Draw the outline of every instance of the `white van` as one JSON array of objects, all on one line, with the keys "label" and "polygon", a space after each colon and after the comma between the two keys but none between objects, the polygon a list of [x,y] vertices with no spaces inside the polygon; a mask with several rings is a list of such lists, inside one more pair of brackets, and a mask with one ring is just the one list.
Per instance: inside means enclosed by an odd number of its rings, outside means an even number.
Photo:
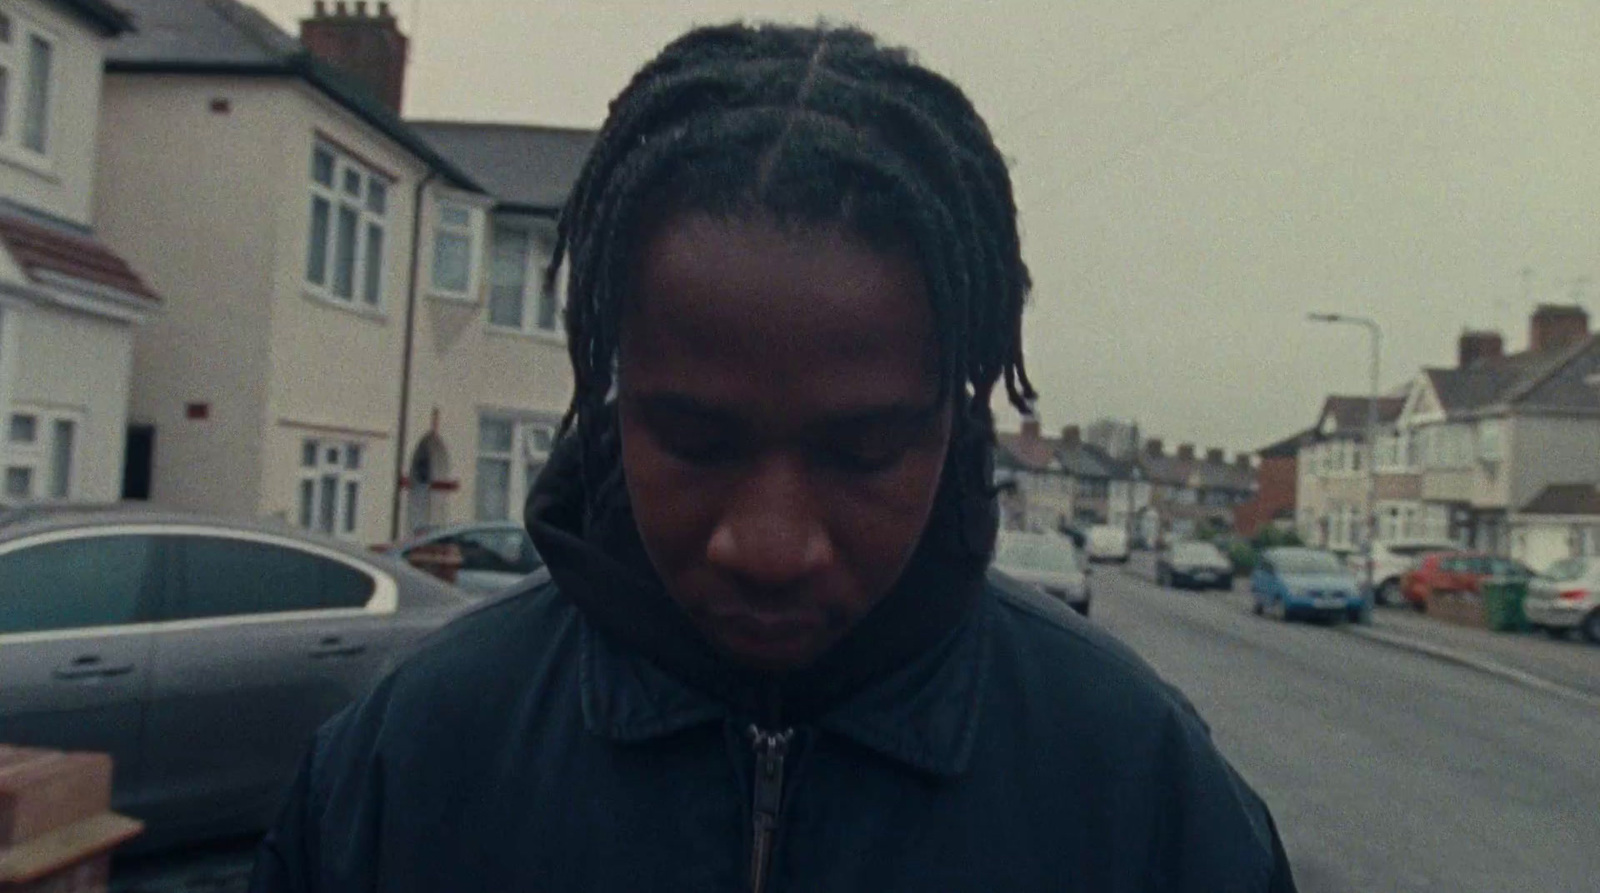
[{"label": "white van", "polygon": [[1086,553],[1089,560],[1099,562],[1111,562],[1126,563],[1130,556],[1130,545],[1127,531],[1123,527],[1107,525],[1097,525],[1088,530]]}]

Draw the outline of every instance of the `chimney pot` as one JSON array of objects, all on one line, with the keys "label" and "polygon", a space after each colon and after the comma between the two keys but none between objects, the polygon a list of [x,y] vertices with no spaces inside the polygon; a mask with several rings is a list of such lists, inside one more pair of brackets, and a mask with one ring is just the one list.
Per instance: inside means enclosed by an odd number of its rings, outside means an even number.
[{"label": "chimney pot", "polygon": [[367,4],[366,0],[355,0],[355,15],[359,18],[365,18],[367,14]]},{"label": "chimney pot", "polygon": [[1250,470],[1252,466],[1251,456],[1246,453],[1239,453],[1235,459],[1235,466],[1242,470]]},{"label": "chimney pot", "polygon": [[1035,440],[1039,439],[1041,432],[1041,425],[1038,417],[1029,417],[1022,420],[1021,433],[1024,438],[1028,440]]},{"label": "chimney pot", "polygon": [[325,0],[315,0],[313,10],[313,17],[320,18],[326,17],[327,11]]},{"label": "chimney pot", "polygon": [[324,15],[326,6],[318,0],[315,15],[300,22],[300,41],[311,54],[346,73],[369,89],[375,97],[397,113],[401,110],[408,46],[407,38],[399,29],[395,18],[385,14],[387,8],[380,6],[379,16],[369,16],[367,0],[357,0],[355,17],[349,16],[349,8],[345,0],[338,0],[334,17]]},{"label": "chimney pot", "polygon": [[1162,440],[1157,438],[1152,438],[1146,441],[1146,451],[1147,455],[1158,458],[1163,456],[1164,450],[1164,445]]},{"label": "chimney pot", "polygon": [[1184,443],[1179,445],[1178,450],[1178,460],[1186,462],[1194,461],[1195,456],[1195,446],[1191,443]]},{"label": "chimney pot", "polygon": [[377,4],[377,15],[381,18],[392,18],[389,3],[385,0],[380,0]]},{"label": "chimney pot", "polygon": [[1206,458],[1207,463],[1216,465],[1225,464],[1225,450],[1217,448],[1207,449]]},{"label": "chimney pot", "polygon": [[1064,446],[1071,447],[1076,447],[1081,444],[1082,438],[1081,427],[1077,425],[1064,426],[1061,432],[1061,439]]},{"label": "chimney pot", "polygon": [[345,0],[337,0],[335,7],[335,12],[337,16],[344,17],[348,15],[348,7]]}]

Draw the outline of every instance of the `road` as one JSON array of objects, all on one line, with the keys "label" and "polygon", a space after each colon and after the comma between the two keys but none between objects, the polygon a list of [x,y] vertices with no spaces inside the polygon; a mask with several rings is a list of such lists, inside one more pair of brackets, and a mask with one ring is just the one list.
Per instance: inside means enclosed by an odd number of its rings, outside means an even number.
[{"label": "road", "polygon": [[1154,587],[1137,557],[1128,569],[1095,569],[1094,619],[1143,655],[1161,674],[1188,694],[1211,725],[1220,748],[1272,807],[1302,891],[1449,891],[1453,893],[1524,891],[1592,893],[1600,886],[1600,718],[1589,706],[1346,634],[1336,627],[1286,624],[1253,617],[1242,581],[1236,594],[1175,592]]}]

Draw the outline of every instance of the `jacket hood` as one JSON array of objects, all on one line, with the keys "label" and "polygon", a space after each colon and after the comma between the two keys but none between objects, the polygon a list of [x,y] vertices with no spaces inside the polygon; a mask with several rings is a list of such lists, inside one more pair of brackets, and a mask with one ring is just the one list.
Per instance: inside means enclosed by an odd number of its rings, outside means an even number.
[{"label": "jacket hood", "polygon": [[[848,696],[936,647],[959,627],[982,590],[998,519],[992,506],[959,505],[948,462],[932,517],[905,571],[889,593],[846,636],[809,667],[782,674],[763,673],[739,665],[711,646],[667,592],[649,559],[620,482],[598,510],[585,484],[581,437],[565,436],[559,441],[528,498],[524,513],[527,527],[559,590],[605,636],[655,663],[685,683],[773,726],[811,719]],[[981,549],[962,548],[962,542],[979,542]]]}]

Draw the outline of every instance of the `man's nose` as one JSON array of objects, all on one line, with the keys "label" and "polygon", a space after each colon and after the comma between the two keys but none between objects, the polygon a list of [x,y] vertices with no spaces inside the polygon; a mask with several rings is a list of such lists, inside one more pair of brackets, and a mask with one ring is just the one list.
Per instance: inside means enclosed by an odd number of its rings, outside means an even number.
[{"label": "man's nose", "polygon": [[708,557],[712,564],[756,586],[775,589],[791,586],[822,570],[834,560],[834,551],[822,513],[808,481],[804,462],[796,458],[779,456],[760,463],[735,492],[708,544]]}]

